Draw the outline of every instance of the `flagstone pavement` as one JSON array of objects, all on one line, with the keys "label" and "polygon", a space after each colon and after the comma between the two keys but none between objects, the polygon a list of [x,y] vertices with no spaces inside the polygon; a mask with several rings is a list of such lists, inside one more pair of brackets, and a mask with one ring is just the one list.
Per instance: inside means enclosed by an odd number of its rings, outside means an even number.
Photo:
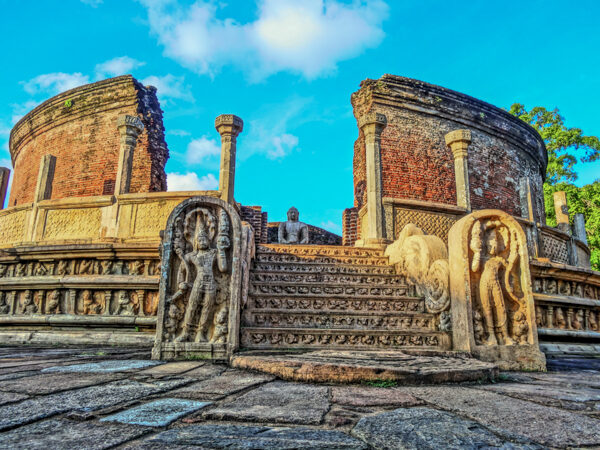
[{"label": "flagstone pavement", "polygon": [[501,373],[496,383],[472,383],[448,385],[393,386],[385,382],[375,382],[368,385],[307,384],[282,381],[270,375],[234,369],[200,360],[164,363],[150,360],[149,350],[114,348],[58,348],[2,347],[0,351],[0,449],[96,449],[111,448],[144,449],[172,448],[177,449],[309,449],[490,448],[517,449],[586,447],[600,447],[600,359],[570,359],[550,360],[548,373]]}]

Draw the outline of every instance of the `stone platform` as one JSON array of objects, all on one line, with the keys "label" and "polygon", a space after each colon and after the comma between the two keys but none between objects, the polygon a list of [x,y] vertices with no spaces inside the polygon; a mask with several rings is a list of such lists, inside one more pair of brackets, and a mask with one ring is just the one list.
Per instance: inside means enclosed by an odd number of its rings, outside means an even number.
[{"label": "stone platform", "polygon": [[282,379],[292,381],[327,383],[393,382],[404,385],[451,383],[470,381],[486,382],[495,380],[499,373],[497,365],[476,360],[460,353],[438,351],[345,351],[323,350],[306,352],[268,352],[264,351],[244,352],[237,354],[232,358],[231,365],[236,368],[254,370],[274,375]]},{"label": "stone platform", "polygon": [[197,360],[167,363],[149,360],[150,352],[146,350],[115,348],[64,348],[2,347],[0,351],[0,449],[151,449],[166,448],[189,449],[299,449],[495,448],[532,449],[600,446],[600,359],[549,360],[549,373],[524,373],[502,372],[497,383],[468,383],[431,386],[396,386],[394,382],[347,385],[298,383],[278,380],[273,376]]}]

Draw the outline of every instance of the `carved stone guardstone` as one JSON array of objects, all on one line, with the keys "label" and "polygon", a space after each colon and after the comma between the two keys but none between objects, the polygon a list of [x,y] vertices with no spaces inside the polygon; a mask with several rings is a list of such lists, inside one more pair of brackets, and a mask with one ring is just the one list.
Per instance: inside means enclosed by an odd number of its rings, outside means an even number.
[{"label": "carved stone guardstone", "polygon": [[545,355],[539,350],[526,238],[522,228],[512,216],[499,210],[480,210],[463,217],[449,231],[449,248],[451,311],[454,349],[471,352],[474,356],[485,361],[496,362],[503,370],[545,370]]},{"label": "carved stone guardstone", "polygon": [[248,246],[242,243],[242,226],[239,215],[233,207],[223,200],[209,197],[192,197],[179,204],[169,216],[161,245],[161,268],[156,338],[152,354],[153,359],[168,359],[203,358],[225,361],[238,347],[239,331],[239,314],[243,291],[242,282],[242,246],[248,251]]}]

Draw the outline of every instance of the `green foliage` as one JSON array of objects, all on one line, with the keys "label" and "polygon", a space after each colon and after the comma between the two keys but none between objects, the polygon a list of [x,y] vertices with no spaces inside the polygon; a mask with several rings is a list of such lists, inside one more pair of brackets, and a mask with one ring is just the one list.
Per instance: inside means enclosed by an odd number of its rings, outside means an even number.
[{"label": "green foliage", "polygon": [[72,101],[73,100],[69,99],[65,101],[64,104],[65,107],[70,108],[72,105]]},{"label": "green foliage", "polygon": [[542,107],[534,107],[528,112],[522,104],[515,103],[510,108],[509,112],[529,124],[539,132],[545,143],[548,153],[547,183],[554,184],[561,182],[575,181],[578,177],[573,167],[577,161],[590,162],[600,159],[600,139],[595,136],[584,136],[582,130],[577,128],[569,128],[564,125],[564,119],[560,114],[558,108],[550,111]]},{"label": "green foliage", "polygon": [[586,221],[586,228],[591,255],[591,262],[593,270],[600,270],[600,180],[580,188],[571,183],[577,179],[577,174],[574,169],[574,165],[578,160],[585,163],[600,160],[600,139],[595,136],[585,136],[581,129],[566,127],[558,109],[550,111],[542,107],[534,107],[528,112],[522,104],[514,103],[508,111],[529,124],[538,131],[544,140],[548,153],[547,177],[544,186],[544,196],[547,225],[556,227],[556,221],[553,197],[554,192],[565,190],[571,218],[577,213],[584,214]]},{"label": "green foliage", "polygon": [[363,384],[373,387],[386,388],[396,387],[398,384],[397,382],[392,380],[388,380],[376,379],[377,380],[372,380],[364,381]]}]

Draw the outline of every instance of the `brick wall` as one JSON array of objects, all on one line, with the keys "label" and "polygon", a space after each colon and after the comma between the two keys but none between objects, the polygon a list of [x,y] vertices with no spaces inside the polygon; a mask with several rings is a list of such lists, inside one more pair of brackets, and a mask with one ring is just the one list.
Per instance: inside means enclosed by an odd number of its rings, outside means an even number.
[{"label": "brick wall", "polygon": [[241,216],[242,220],[247,222],[253,226],[255,237],[255,243],[267,243],[267,237],[268,233],[267,226],[267,212],[262,212],[262,206],[241,206]]},{"label": "brick wall", "polygon": [[119,133],[116,125],[117,117],[123,114],[138,115],[146,127],[139,137],[134,154],[130,192],[166,191],[166,175],[164,169],[169,153],[165,142],[161,110],[153,87],[144,87],[131,76],[121,76],[76,88],[53,97],[40,105],[21,119],[12,130],[10,140],[10,149],[14,170],[14,175],[8,207],[33,201],[40,161],[43,155],[52,154],[57,158],[51,195],[52,199],[112,194],[114,190],[119,154]]},{"label": "brick wall", "polygon": [[342,245],[347,246],[353,246],[356,240],[358,240],[358,208],[354,207],[352,208],[348,208],[343,211],[343,224]]},{"label": "brick wall", "polygon": [[[315,226],[308,224],[309,232],[309,244],[316,245],[342,245],[342,237],[336,234]],[[268,225],[268,243],[278,243],[278,228],[281,222],[270,222]]]},{"label": "brick wall", "polygon": [[[443,88],[407,78],[386,75],[378,80],[365,80],[351,99],[356,119],[370,111],[386,114],[388,124],[381,135],[382,197],[428,201],[446,204],[456,204],[456,192],[453,155],[443,139],[448,132],[462,128],[471,129],[473,141],[469,148],[468,161],[472,209],[496,208],[521,216],[519,189],[520,178],[529,178],[534,197],[536,221],[545,221],[542,185],[547,163],[546,151],[541,137],[531,127],[498,108],[468,96]],[[354,168],[355,207],[360,208],[365,202],[366,167],[364,138],[361,131],[355,143]]]}]

